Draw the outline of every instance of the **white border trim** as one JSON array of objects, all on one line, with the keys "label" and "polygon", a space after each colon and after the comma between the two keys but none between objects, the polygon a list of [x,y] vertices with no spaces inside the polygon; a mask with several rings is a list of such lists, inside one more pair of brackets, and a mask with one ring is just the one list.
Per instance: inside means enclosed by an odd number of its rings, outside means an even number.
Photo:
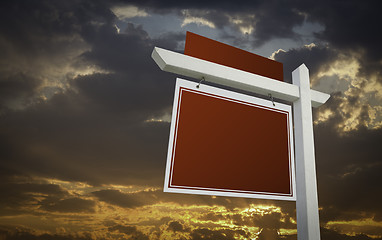
[{"label": "white border trim", "polygon": [[[192,194],[210,195],[234,197],[256,198],[263,199],[283,200],[296,201],[295,168],[292,117],[292,113],[291,106],[277,102],[275,107],[272,103],[273,102],[262,99],[246,95],[201,84],[196,89],[197,83],[178,78],[177,77],[174,99],[168,149],[166,168],[164,186],[164,192],[168,192]],[[288,123],[289,127],[289,143],[290,179],[291,195],[277,193],[255,192],[235,190],[204,188],[200,188],[185,186],[170,186],[172,174],[171,172],[173,160],[173,153],[176,146],[176,141],[173,140],[177,137],[178,112],[179,106],[181,102],[181,91],[188,91],[197,92],[204,95],[213,95],[216,97],[251,106],[256,105],[256,107],[267,109],[274,111],[283,113],[287,112],[289,121]]]}]

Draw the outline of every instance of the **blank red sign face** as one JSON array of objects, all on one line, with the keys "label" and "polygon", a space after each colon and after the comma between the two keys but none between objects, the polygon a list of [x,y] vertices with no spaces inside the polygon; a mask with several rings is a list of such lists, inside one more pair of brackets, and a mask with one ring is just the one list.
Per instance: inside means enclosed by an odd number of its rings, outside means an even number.
[{"label": "blank red sign face", "polygon": [[275,106],[269,101],[208,86],[203,84],[197,89],[197,83],[177,79],[170,135],[164,191],[169,192],[243,197],[268,199],[295,200],[294,166],[291,121],[291,106],[278,103]]}]

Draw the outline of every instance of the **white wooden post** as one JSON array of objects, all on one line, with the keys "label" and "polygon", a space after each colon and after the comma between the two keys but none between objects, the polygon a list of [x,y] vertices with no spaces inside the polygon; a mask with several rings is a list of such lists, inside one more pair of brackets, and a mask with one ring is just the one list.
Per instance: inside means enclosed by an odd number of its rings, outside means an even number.
[{"label": "white wooden post", "polygon": [[295,148],[297,196],[296,203],[298,240],[320,240],[320,230],[318,206],[315,160],[312,115],[311,94],[308,68],[303,64],[292,72],[292,78],[293,84],[299,86],[300,92],[300,97],[297,101],[293,102],[295,137]]}]

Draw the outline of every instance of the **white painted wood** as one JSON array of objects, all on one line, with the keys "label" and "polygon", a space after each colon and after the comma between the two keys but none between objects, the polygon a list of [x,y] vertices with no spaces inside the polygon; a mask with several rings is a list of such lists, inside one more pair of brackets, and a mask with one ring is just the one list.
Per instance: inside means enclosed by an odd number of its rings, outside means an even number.
[{"label": "white painted wood", "polygon": [[[152,57],[157,64],[162,70],[198,79],[202,79],[203,76],[208,81],[243,90],[249,91],[267,96],[271,93],[273,97],[291,102],[296,101],[300,96],[298,87],[294,85],[251,73],[225,66],[185,55],[167,50],[155,47],[152,53]],[[312,106],[317,107],[326,102],[330,95],[310,89],[312,98]]]},{"label": "white painted wood", "polygon": [[293,103],[294,114],[295,142],[296,175],[297,195],[296,203],[297,221],[298,240],[320,240],[320,230],[318,204],[316,176],[316,169],[314,147],[312,116],[312,108],[311,99],[313,94],[310,88],[309,72],[307,67],[304,64],[292,72],[292,76],[293,84],[300,87],[300,99]]},{"label": "white painted wood", "polygon": [[303,64],[292,73],[293,84],[290,84],[225,66],[217,64],[155,47],[151,56],[162,70],[182,75],[199,79],[203,77],[208,81],[264,95],[272,94],[273,97],[292,102],[294,111],[295,145],[296,173],[296,201],[298,240],[320,240],[320,233],[316,173],[314,146],[312,112],[312,107],[317,107],[323,104],[329,99],[330,95],[310,89],[309,71],[305,65]]}]

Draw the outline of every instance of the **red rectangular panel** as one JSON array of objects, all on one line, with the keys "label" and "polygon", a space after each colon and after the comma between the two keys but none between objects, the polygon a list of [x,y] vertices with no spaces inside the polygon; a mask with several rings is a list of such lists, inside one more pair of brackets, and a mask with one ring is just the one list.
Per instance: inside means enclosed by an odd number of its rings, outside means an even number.
[{"label": "red rectangular panel", "polygon": [[283,81],[283,67],[282,63],[257,55],[211,39],[189,32],[187,32],[184,54],[190,56],[205,60],[219,64],[238,69],[256,74],[278,80]]},{"label": "red rectangular panel", "polygon": [[178,79],[177,83],[173,113],[166,173],[165,191],[187,193],[229,196],[237,196],[272,199],[294,200],[294,167],[290,121],[291,107],[278,103],[275,107],[268,101],[212,87],[203,85],[196,89],[196,83]]}]

